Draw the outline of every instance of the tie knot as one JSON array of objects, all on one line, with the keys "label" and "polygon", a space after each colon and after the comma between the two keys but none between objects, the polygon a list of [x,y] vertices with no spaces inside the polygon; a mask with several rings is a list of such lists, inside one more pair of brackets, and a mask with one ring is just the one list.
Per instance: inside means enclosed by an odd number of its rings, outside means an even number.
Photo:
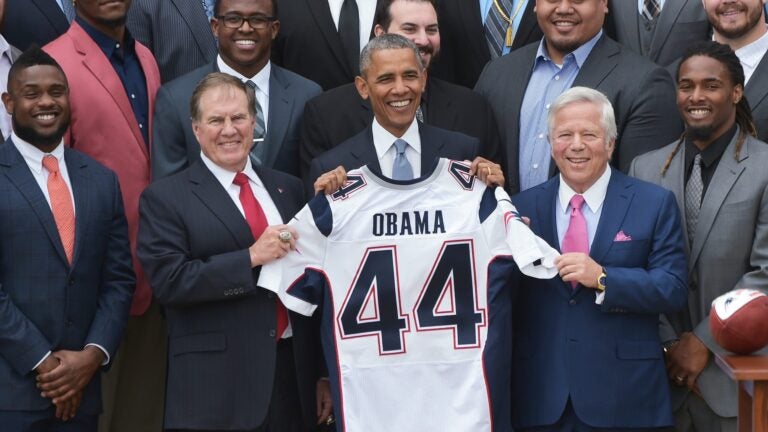
[{"label": "tie knot", "polygon": [[42,164],[45,169],[54,174],[59,172],[59,165],[58,160],[55,156],[49,155],[43,156]]},{"label": "tie knot", "polygon": [[249,88],[255,91],[257,88],[257,87],[256,83],[251,80],[247,80],[245,83]]},{"label": "tie knot", "polygon": [[701,153],[699,153],[695,155],[694,160],[694,165],[701,165],[701,162],[702,158]]},{"label": "tie knot", "polygon": [[235,176],[233,182],[235,184],[242,187],[243,185],[248,184],[249,178],[242,172],[238,172]]},{"label": "tie knot", "polygon": [[571,198],[570,203],[572,211],[576,209],[580,210],[585,201],[583,195],[577,194]]},{"label": "tie knot", "polygon": [[408,145],[406,141],[401,139],[397,139],[394,143],[394,145],[398,154],[403,155]]}]

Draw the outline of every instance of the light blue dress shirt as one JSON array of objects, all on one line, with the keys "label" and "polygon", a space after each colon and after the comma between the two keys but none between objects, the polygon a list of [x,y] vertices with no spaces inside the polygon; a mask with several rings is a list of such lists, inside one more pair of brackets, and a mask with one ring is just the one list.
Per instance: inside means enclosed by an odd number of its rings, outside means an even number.
[{"label": "light blue dress shirt", "polygon": [[551,149],[548,139],[548,131],[547,118],[550,105],[560,94],[571,87],[578,73],[594,46],[603,34],[602,29],[598,34],[571,53],[564,57],[562,65],[557,65],[552,61],[547,52],[545,41],[541,40],[534,64],[533,71],[526,90],[521,108],[519,146],[519,167],[521,191],[545,182],[549,177],[549,170],[551,158]]},{"label": "light blue dress shirt", "polygon": [[[513,15],[515,10],[520,6],[520,10],[512,23],[513,35],[516,34],[527,6],[528,1],[535,1],[533,0],[512,0],[512,6],[509,16]],[[491,7],[494,7],[494,0],[479,0],[482,24],[484,25]],[[502,51],[502,55],[506,55],[510,52],[511,48],[505,46]],[[468,0],[459,0],[462,1],[470,1]]]}]

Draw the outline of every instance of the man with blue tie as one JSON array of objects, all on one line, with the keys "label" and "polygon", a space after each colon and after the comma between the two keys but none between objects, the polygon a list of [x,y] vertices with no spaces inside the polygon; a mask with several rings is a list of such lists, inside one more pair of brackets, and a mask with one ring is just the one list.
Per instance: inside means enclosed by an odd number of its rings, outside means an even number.
[{"label": "man with blue tie", "polygon": [[548,280],[522,278],[513,315],[515,332],[512,363],[513,423],[516,430],[559,431],[643,430],[672,426],[673,420],[667,377],[658,332],[658,314],[682,309],[686,303],[686,263],[679,211],[673,194],[657,186],[628,177],[608,164],[614,149],[617,132],[613,110],[608,99],[599,91],[575,86],[555,99],[548,114],[549,134],[553,159],[559,170],[559,175],[514,197],[513,201],[521,215],[531,218],[531,230],[563,253],[556,261],[560,277]]},{"label": "man with blue tie", "polygon": [[116,175],[86,155],[64,147],[63,136],[70,123],[69,88],[63,71],[53,58],[34,46],[19,57],[10,70],[8,92],[1,95],[5,108],[12,115],[13,133],[0,147],[0,234],[0,358],[0,423],[2,430],[30,432],[96,432],[97,415],[101,412],[100,367],[111,363],[125,328],[135,283],[123,204]]}]

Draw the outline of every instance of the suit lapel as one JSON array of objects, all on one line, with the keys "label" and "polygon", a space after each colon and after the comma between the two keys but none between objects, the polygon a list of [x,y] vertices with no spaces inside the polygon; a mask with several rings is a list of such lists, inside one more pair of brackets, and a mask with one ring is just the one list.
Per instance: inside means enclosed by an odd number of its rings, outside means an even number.
[{"label": "suit lapel", "polygon": [[43,14],[51,25],[52,27],[56,29],[57,33],[62,34],[66,32],[70,25],[64,13],[54,1],[46,0],[31,0]]},{"label": "suit lapel", "polygon": [[[144,139],[139,129],[129,101],[122,83],[109,62],[99,47],[77,23],[73,22],[68,33],[71,37],[79,54],[83,56],[83,64],[110,95],[122,113],[134,136],[135,144],[139,146],[145,157],[149,157],[147,146],[143,145]],[[152,92],[148,90],[149,106],[153,106],[154,98]],[[145,73],[147,84],[150,84],[150,74]],[[146,59],[139,58],[144,69]]]},{"label": "suit lapel", "polygon": [[235,243],[242,248],[250,247],[255,240],[245,219],[222,186],[201,160],[191,166],[189,170],[189,177],[191,190],[209,210],[221,221],[223,226],[230,232]]},{"label": "suit lapel", "polygon": [[280,214],[283,223],[288,223],[293,216],[290,209],[288,208],[290,204],[287,200],[284,194],[284,189],[281,184],[275,182],[274,176],[271,176],[266,173],[264,168],[260,166],[253,166],[254,169],[264,185],[274,204]]},{"label": "suit lapel", "polygon": [[[684,186],[684,145],[682,142],[679,149],[672,160],[666,174],[661,178],[660,185],[666,189],[670,190],[674,193],[678,207],[681,211],[682,221],[681,219],[682,227],[686,226],[684,214],[685,209]],[[686,245],[688,251],[690,251],[690,247],[687,230],[683,228],[683,235]]]},{"label": "suit lapel", "polygon": [[46,200],[44,195],[21,155],[9,138],[4,145],[0,146],[0,169],[6,166],[6,175],[9,180],[20,192],[25,198],[36,215],[49,238],[60,259],[65,263],[69,263],[68,262],[50,206]]},{"label": "suit lapel", "polygon": [[89,223],[90,209],[90,201],[93,181],[91,179],[87,167],[87,163],[79,159],[71,150],[65,149],[65,160],[72,189],[73,197],[75,204],[76,220],[75,242],[73,254],[73,266],[77,261],[82,246],[82,235],[85,233]]},{"label": "suit lapel", "polygon": [[441,153],[442,155],[443,141],[433,138],[430,126],[418,123],[420,138],[421,136],[421,173],[422,175],[430,170],[434,163],[436,158],[438,158]]},{"label": "suit lapel", "polygon": [[571,87],[582,86],[592,88],[597,88],[602,82],[613,70],[618,64],[618,55],[620,52],[618,45],[603,34],[594,47],[579,71]]},{"label": "suit lapel", "polygon": [[[606,254],[612,245],[616,234],[621,231],[621,227],[626,215],[634,194],[631,188],[631,185],[626,182],[624,176],[615,170],[612,169],[611,177],[608,186],[601,215],[596,229],[596,233],[590,248],[590,256],[598,263],[603,261]],[[604,204],[609,202],[609,206]]]},{"label": "suit lapel", "polygon": [[355,144],[350,152],[351,156],[357,160],[356,164],[353,164],[355,168],[366,165],[378,172],[381,172],[381,168],[378,159],[373,141],[371,124],[362,132],[351,139],[355,139]]},{"label": "suit lapel", "polygon": [[438,124],[446,124],[444,125],[456,124],[457,118],[457,111],[450,109],[452,102],[452,98],[445,93],[442,83],[434,79],[429,79],[427,84],[426,101],[426,119],[428,123],[433,125]]},{"label": "suit lapel", "polygon": [[763,56],[750,79],[745,88],[745,93],[748,102],[752,110],[756,111],[758,106],[763,103],[768,95],[768,79],[764,79],[768,74],[768,55],[763,55]]},{"label": "suit lapel", "polygon": [[[560,181],[558,176],[537,187],[543,189],[541,192],[536,194],[536,219],[531,222],[538,225],[542,228],[536,233],[552,247],[561,252],[561,247],[558,239],[556,217],[557,207],[556,203]],[[557,292],[567,298],[571,297],[574,293],[571,285],[565,282],[558,276],[557,279],[562,287],[562,289],[558,289]]]},{"label": "suit lapel", "polygon": [[348,63],[344,54],[344,50],[329,8],[328,2],[324,0],[320,1],[316,0],[304,0],[306,4],[306,9],[309,10],[328,45],[337,61],[341,64],[349,76],[356,76],[356,72],[351,71],[351,67]]},{"label": "suit lapel", "polygon": [[215,44],[215,40],[211,34],[210,23],[206,20],[207,16],[196,11],[193,8],[202,10],[202,6],[199,1],[195,2],[191,2],[187,0],[171,0],[174,6],[182,17],[194,38],[199,51],[204,58],[208,58],[207,52],[216,52],[217,48]]},{"label": "suit lapel", "polygon": [[652,61],[658,58],[660,48],[662,47],[671,33],[672,28],[675,24],[679,15],[684,7],[687,1],[699,1],[697,0],[682,0],[678,1],[668,1],[664,3],[664,6],[658,18],[649,49],[649,56]]},{"label": "suit lapel", "polygon": [[747,158],[750,142],[749,137],[741,150],[739,162],[734,159],[736,141],[738,140],[739,132],[737,132],[723,154],[702,200],[699,216],[697,223],[689,261],[689,269],[695,265],[709,234],[715,219],[726,197],[746,167],[739,164]]},{"label": "suit lapel", "polygon": [[266,140],[263,144],[265,145],[263,163],[266,166],[274,166],[275,161],[283,143],[290,119],[293,106],[293,102],[288,96],[288,84],[284,83],[284,77],[281,70],[272,64],[269,82],[269,116],[267,134]]},{"label": "suit lapel", "polygon": [[[524,77],[524,79],[506,80],[506,85],[511,87],[505,93],[513,96],[507,99],[502,118],[515,119],[506,122],[506,142],[512,144],[508,149],[507,157],[508,165],[506,168],[508,173],[519,173],[519,147],[520,127],[519,120],[527,86],[532,74],[538,47],[527,47],[522,49],[528,51],[529,56],[526,61],[518,66],[515,65],[511,72],[510,76]],[[520,190],[520,180],[519,175],[509,178],[510,190],[513,193]]]}]

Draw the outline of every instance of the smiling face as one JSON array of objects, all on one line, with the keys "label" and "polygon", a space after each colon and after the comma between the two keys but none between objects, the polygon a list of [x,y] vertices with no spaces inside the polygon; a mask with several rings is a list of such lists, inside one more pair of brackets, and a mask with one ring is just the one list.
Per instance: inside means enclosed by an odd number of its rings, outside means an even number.
[{"label": "smiling face", "polygon": [[608,10],[607,0],[536,0],[535,10],[539,26],[544,33],[549,54],[557,63],[562,63],[562,57],[573,51],[596,35],[602,28],[605,16]]},{"label": "smiling face", "polygon": [[356,77],[355,84],[362,99],[369,99],[376,119],[382,127],[395,136],[401,137],[414,120],[426,82],[426,71],[421,69],[414,51],[408,48],[399,48],[395,49],[382,49],[372,53],[370,66],[365,70],[363,75]]},{"label": "smiling face", "polygon": [[390,4],[389,13],[391,21],[386,29],[377,24],[374,30],[376,36],[385,33],[399,34],[413,41],[419,49],[424,67],[428,69],[431,61],[438,55],[440,48],[440,36],[436,10],[429,1],[399,0]]},{"label": "smiling face", "polygon": [[582,193],[591,187],[604,172],[611,157],[614,147],[614,142],[606,139],[606,133],[602,121],[602,113],[599,105],[588,102],[576,102],[565,106],[555,113],[552,131],[550,133],[550,140],[552,148],[552,156],[565,182],[577,193]]},{"label": "smiling face", "polygon": [[70,116],[67,81],[62,71],[54,66],[46,65],[35,65],[19,71],[9,83],[7,93],[2,94],[2,99],[8,113],[12,116],[13,130],[20,138],[45,152],[51,152],[60,142],[65,132],[69,126]]},{"label": "smiling face", "polygon": [[709,20],[715,31],[716,39],[735,40],[743,39],[747,42],[755,40],[765,33],[765,27],[763,15],[764,0],[703,0],[703,4]]},{"label": "smiling face", "polygon": [[202,153],[217,165],[227,170],[234,172],[243,171],[253,143],[253,137],[254,119],[249,110],[248,98],[243,90],[232,86],[221,85],[206,90],[200,96],[198,104],[199,119],[193,119],[193,131],[201,147]]},{"label": "smiling face", "polygon": [[[214,35],[218,40],[220,54],[225,63],[246,77],[252,77],[265,66],[271,56],[271,45],[277,34],[280,26],[279,21],[273,20],[264,29],[255,29],[245,20],[240,27],[235,29],[226,27],[221,19],[213,19],[210,24]],[[271,0],[221,0],[219,4],[217,14],[221,16],[236,15],[247,18],[253,16],[270,17],[274,15]]]},{"label": "smiling face", "polygon": [[699,148],[704,148],[728,130],[735,123],[736,113],[736,105],[740,100],[743,94],[743,89],[741,85],[734,85],[726,68],[722,63],[708,56],[693,56],[684,61],[680,66],[677,93],[677,105],[686,125],[686,133]]}]

